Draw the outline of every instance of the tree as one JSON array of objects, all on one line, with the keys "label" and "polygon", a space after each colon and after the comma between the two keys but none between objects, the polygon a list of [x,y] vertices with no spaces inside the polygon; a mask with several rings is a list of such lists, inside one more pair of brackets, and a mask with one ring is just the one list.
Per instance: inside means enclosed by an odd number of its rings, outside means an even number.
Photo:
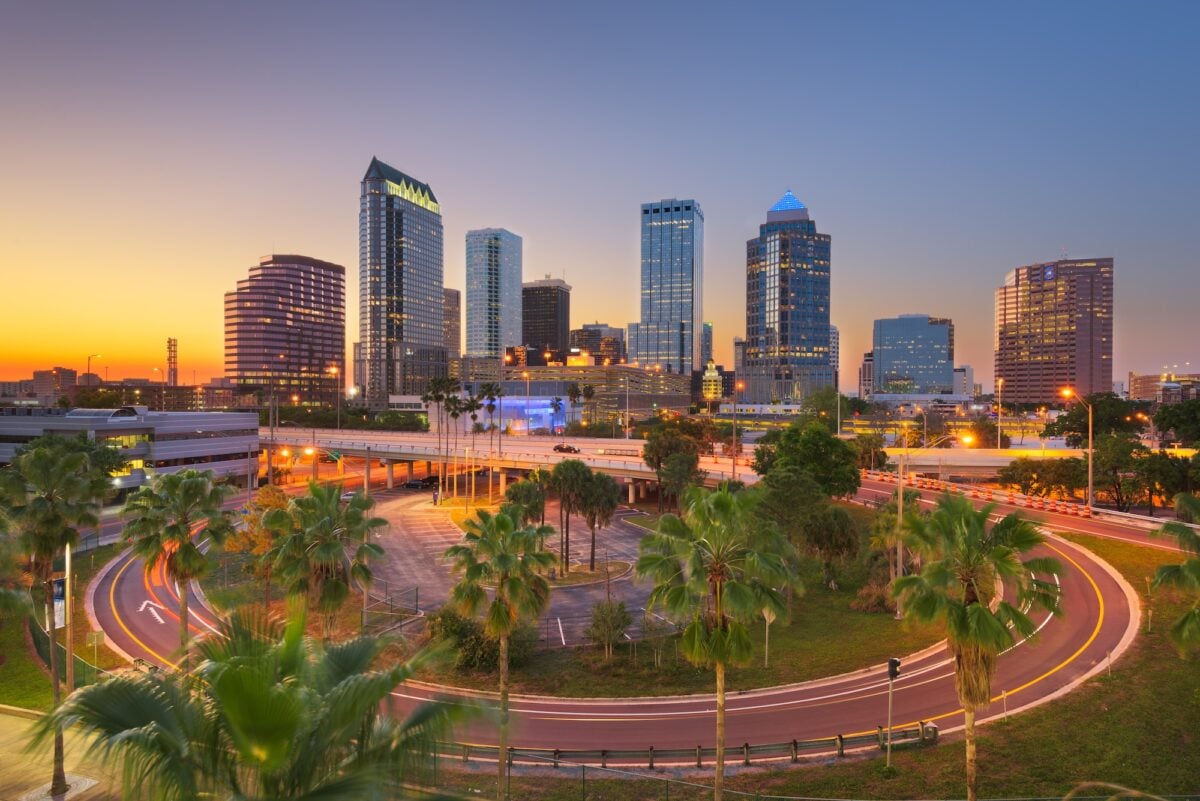
[{"label": "tree", "polygon": [[852,445],[834,436],[827,427],[818,422],[803,424],[793,423],[783,432],[771,453],[761,460],[757,449],[754,468],[760,475],[765,475],[780,465],[787,464],[806,472],[829,498],[855,493],[860,485],[860,473],[857,465],[858,454]]},{"label": "tree", "polygon": [[592,401],[595,395],[595,388],[590,384],[582,386],[581,395],[584,401],[585,419],[589,424],[594,422],[594,411],[592,408]]},{"label": "tree", "polygon": [[485,382],[480,389],[480,394],[486,400],[485,409],[489,416],[489,446],[494,449],[495,427],[494,417],[497,406],[497,402],[503,395],[503,390],[502,385],[498,382]]},{"label": "tree", "polygon": [[[552,418],[552,422],[562,414],[564,408],[562,398],[556,396],[551,400]],[[565,443],[565,432],[567,427],[564,423],[562,430],[564,434],[563,440]]]},{"label": "tree", "polygon": [[831,590],[837,591],[836,563],[840,560],[857,555],[859,547],[859,534],[855,521],[843,506],[829,504],[825,510],[819,523],[810,529],[808,539],[821,560],[825,585]]},{"label": "tree", "polygon": [[581,510],[590,529],[591,539],[589,562],[589,572],[595,572],[596,540],[596,530],[610,525],[621,499],[621,487],[613,477],[604,473],[593,472],[583,492]]},{"label": "tree", "polygon": [[1103,492],[1118,511],[1127,512],[1140,494],[1143,486],[1138,475],[1138,460],[1148,450],[1129,434],[1104,434],[1094,440],[1094,474],[1097,493]]},{"label": "tree", "polygon": [[667,459],[674,454],[683,453],[699,454],[702,444],[695,438],[686,434],[677,426],[663,425],[652,430],[643,448],[643,458],[646,464],[655,471],[658,485],[658,499],[660,512],[663,505],[663,472]]},{"label": "tree", "polygon": [[1161,450],[1143,454],[1135,461],[1135,472],[1140,484],[1145,488],[1149,505],[1150,516],[1154,515],[1155,498],[1160,498],[1165,508],[1173,498],[1180,494],[1190,494],[1194,487],[1200,484],[1200,462],[1194,457],[1184,457]]},{"label": "tree", "polygon": [[884,448],[884,437],[880,434],[869,433],[858,435],[853,443],[857,450],[858,466],[863,469],[874,470],[886,470],[888,466],[888,456]]},{"label": "tree", "polygon": [[756,488],[761,497],[755,508],[757,514],[772,525],[798,549],[808,546],[807,536],[814,521],[822,519],[828,500],[822,489],[812,478],[808,472],[792,464],[783,464],[769,472]]},{"label": "tree", "polygon": [[583,394],[581,389],[578,383],[572,382],[568,385],[566,393],[571,406],[571,412],[570,416],[574,418],[574,410]]},{"label": "tree", "polygon": [[289,496],[278,486],[271,484],[256,490],[251,506],[240,514],[243,523],[229,535],[224,544],[225,550],[230,553],[247,553],[259,558],[254,562],[254,574],[264,579],[264,610],[270,610],[270,599],[271,575],[274,558],[269,554],[279,536],[278,532],[263,525],[263,516],[271,510],[288,508]]},{"label": "tree", "polygon": [[1014,460],[1000,469],[997,473],[997,481],[1002,486],[1015,487],[1022,495],[1047,495],[1048,489],[1044,482],[1045,477],[1042,469],[1045,464],[1044,460],[1036,460],[1026,457]]},{"label": "tree", "polygon": [[[1061,566],[1053,558],[1025,556],[1045,541],[1035,525],[1013,512],[989,528],[993,503],[976,510],[967,498],[946,494],[926,521],[920,521],[917,532],[923,554],[928,560],[920,574],[901,577],[895,583],[895,595],[903,600],[905,616],[924,621],[943,621],[946,626],[948,647],[954,657],[956,688],[965,718],[967,800],[975,801],[977,767],[975,722],[976,712],[991,702],[991,686],[999,653],[1014,644],[1014,635],[1029,639],[1036,634],[1036,625],[1029,615],[1035,607],[1059,614],[1060,597],[1057,583],[1049,578],[1061,575]],[[1002,582],[1013,600],[995,597],[998,583]]]},{"label": "tree", "polygon": [[1011,446],[1011,439],[1007,433],[1002,434],[1002,438],[998,441],[999,429],[996,421],[982,415],[971,420],[970,433],[973,439],[973,447],[984,448],[1007,448]]},{"label": "tree", "polygon": [[1154,415],[1154,422],[1160,435],[1166,432],[1173,432],[1176,439],[1183,445],[1193,447],[1200,443],[1200,398],[1195,398],[1175,404],[1162,405]]},{"label": "tree", "polygon": [[[96,474],[90,468],[87,454],[43,445],[16,455],[10,467],[0,472],[0,496],[5,511],[6,525],[17,533],[17,547],[29,558],[33,582],[42,589],[42,600],[50,642],[54,643],[54,562],[78,541],[79,528],[98,525],[99,504],[97,500]],[[54,753],[50,793],[54,795],[64,795],[68,789],[64,771],[62,726],[54,729]],[[61,702],[60,677],[63,669],[57,664],[57,647],[48,648],[53,705],[57,708]]]},{"label": "tree", "polygon": [[592,477],[592,471],[588,465],[578,459],[566,459],[555,465],[551,474],[551,482],[559,497],[560,509],[560,561],[563,574],[569,573],[570,559],[570,516],[582,510],[586,493]]},{"label": "tree", "polygon": [[526,479],[514,483],[508,486],[505,493],[505,500],[518,509],[517,513],[521,525],[527,525],[539,520],[544,520],[544,511],[546,500],[545,489],[538,480]]},{"label": "tree", "polygon": [[[451,547],[445,553],[459,579],[451,591],[450,600],[454,608],[462,614],[473,617],[483,611],[485,634],[499,641],[499,676],[500,712],[499,754],[507,753],[508,731],[509,657],[509,638],[522,620],[536,620],[547,607],[550,586],[541,573],[554,564],[554,556],[540,546],[546,532],[527,526],[520,526],[512,516],[503,512],[492,515],[485,510],[478,510],[475,519],[467,521],[462,543]],[[497,787],[497,801],[504,801],[506,760],[498,759],[499,781]],[[494,589],[490,601],[487,590],[488,586]]]},{"label": "tree", "polygon": [[[1101,392],[1087,396],[1085,400],[1092,406],[1093,439],[1112,434],[1136,435],[1144,428],[1144,421],[1137,417],[1137,412],[1142,411],[1142,405],[1136,402],[1125,400],[1110,392]],[[1071,447],[1086,447],[1088,439],[1088,408],[1082,403],[1071,404],[1066,412],[1045,426],[1042,437],[1064,437],[1067,445]]]},{"label": "tree", "polygon": [[1079,498],[1081,492],[1085,491],[1088,483],[1086,460],[1069,456],[1068,458],[1049,459],[1044,462],[1041,469],[1041,481],[1045,487],[1047,494],[1057,493],[1060,498],[1074,500]]},{"label": "tree", "polygon": [[781,590],[800,585],[788,565],[795,558],[794,549],[772,526],[764,526],[753,512],[754,493],[710,492],[697,488],[688,493],[682,518],[669,513],[661,518],[655,531],[643,538],[636,567],[637,577],[651,579],[654,585],[646,605],[648,612],[659,606],[676,621],[686,622],[679,648],[692,664],[714,668],[716,687],[716,767],[713,801],[723,800],[725,729],[725,673],[728,666],[748,663],[753,655],[748,626],[767,610],[782,618],[788,610]]},{"label": "tree", "polygon": [[310,481],[307,493],[291,500],[286,509],[276,509],[264,514],[263,525],[277,534],[279,538],[269,554],[274,560],[274,568],[286,583],[288,595],[304,598],[306,609],[320,612],[323,638],[328,639],[332,631],[334,615],[349,596],[352,584],[357,584],[362,591],[365,610],[373,573],[368,563],[385,555],[382,547],[370,540],[373,532],[388,525],[387,519],[369,516],[375,500],[358,492],[346,503],[340,501],[343,489],[340,484],[325,486]]},{"label": "tree", "polygon": [[607,599],[596,602],[593,606],[590,624],[585,632],[586,638],[603,647],[605,660],[611,659],[614,647],[621,639],[632,622],[632,617],[628,611],[624,602],[614,601]]},{"label": "tree", "polygon": [[697,454],[686,452],[678,452],[668,456],[662,468],[660,481],[663,493],[668,497],[675,499],[677,510],[683,493],[690,487],[697,486],[703,483],[706,473],[699,468],[699,458]]},{"label": "tree", "polygon": [[303,637],[303,618],[294,619],[285,626],[244,609],[219,624],[221,636],[203,639],[196,648],[204,660],[194,673],[121,674],[81,689],[44,723],[42,738],[51,727],[76,726],[91,742],[92,754],[121,764],[125,797],[145,796],[173,801],[207,798],[258,800],[301,798],[348,801],[389,797],[396,783],[408,779],[414,766],[464,713],[452,705],[422,704],[403,721],[379,712],[393,691],[429,659],[425,653],[385,670],[374,670],[386,641],[365,637],[326,646]]},{"label": "tree", "polygon": [[189,470],[158,475],[128,498],[122,514],[129,521],[125,528],[126,537],[131,540],[133,553],[143,560],[146,575],[150,576],[161,559],[164,563],[167,575],[179,585],[180,623],[180,645],[182,664],[186,667],[189,636],[188,587],[191,581],[206,575],[212,569],[195,538],[207,538],[216,546],[221,546],[232,528],[230,516],[222,507],[232,488],[217,482],[212,471]]},{"label": "tree", "polygon": [[[1192,594],[1194,599],[1193,606],[1172,624],[1170,635],[1182,652],[1200,647],[1200,534],[1186,523],[1170,521],[1154,533],[1175,537],[1181,551],[1190,556],[1179,564],[1160,566],[1156,571],[1152,585],[1155,589],[1165,585],[1177,587]],[[1180,494],[1176,499],[1176,510],[1181,518],[1196,520],[1200,514],[1200,498],[1189,494]]]}]

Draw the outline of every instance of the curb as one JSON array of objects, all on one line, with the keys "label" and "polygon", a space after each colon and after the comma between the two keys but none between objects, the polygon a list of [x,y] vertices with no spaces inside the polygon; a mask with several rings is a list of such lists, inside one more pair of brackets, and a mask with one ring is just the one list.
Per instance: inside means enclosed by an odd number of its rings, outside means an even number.
[{"label": "curb", "polygon": [[44,717],[46,713],[34,710],[4,704],[0,704],[0,714],[23,718],[33,720],[38,720]]},{"label": "curb", "polygon": [[134,662],[134,658],[117,645],[115,641],[101,626],[95,613],[94,594],[99,585],[115,567],[119,562],[131,553],[132,548],[130,547],[122,551],[105,565],[93,578],[89,583],[85,596],[85,611],[93,631],[99,631],[105,634],[105,644],[108,648],[131,664]]}]

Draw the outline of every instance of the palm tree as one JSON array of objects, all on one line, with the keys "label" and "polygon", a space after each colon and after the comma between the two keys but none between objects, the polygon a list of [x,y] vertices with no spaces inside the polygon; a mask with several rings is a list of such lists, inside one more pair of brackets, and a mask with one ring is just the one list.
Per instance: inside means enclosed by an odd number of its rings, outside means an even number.
[{"label": "palm tree", "polygon": [[566,459],[555,465],[551,474],[553,487],[559,496],[560,508],[560,550],[561,570],[564,575],[569,573],[570,559],[570,515],[579,512],[582,508],[586,490],[591,480],[592,472],[589,466],[578,459]]},{"label": "palm tree", "polygon": [[[1182,651],[1200,646],[1200,536],[1195,529],[1183,522],[1170,521],[1154,533],[1173,536],[1177,539],[1180,549],[1191,556],[1180,564],[1159,566],[1155,574],[1152,585],[1156,589],[1167,584],[1192,592],[1196,599],[1192,607],[1173,624],[1170,632],[1173,639]],[[1175,499],[1177,514],[1183,519],[1200,520],[1200,499],[1193,495],[1181,493]]]},{"label": "palm tree", "polygon": [[[0,497],[6,510],[7,526],[17,532],[17,548],[30,559],[32,579],[42,588],[44,609],[49,639],[49,666],[53,704],[57,708],[61,701],[60,676],[62,669],[58,664],[54,619],[54,562],[77,542],[79,528],[97,525],[99,508],[93,472],[86,454],[41,445],[16,456],[10,468],[0,471]],[[68,788],[64,771],[62,726],[54,729],[54,754],[50,794],[55,795],[65,794]]]},{"label": "palm tree", "polygon": [[581,395],[584,401],[584,421],[590,423],[593,419],[593,415],[590,406],[592,400],[595,394],[595,389],[590,383],[582,387]]},{"label": "palm tree", "polygon": [[372,532],[389,524],[382,518],[368,516],[375,503],[369,496],[357,493],[347,502],[341,503],[342,485],[323,486],[310,482],[307,494],[293,499],[286,509],[274,509],[263,515],[263,525],[280,535],[269,554],[274,558],[275,569],[287,585],[287,594],[304,598],[307,608],[320,613],[323,638],[330,637],[335,614],[349,596],[352,584],[357,584],[362,591],[365,610],[373,577],[368,561],[384,556],[383,548],[371,540]]},{"label": "palm tree", "polygon": [[546,498],[545,490],[540,481],[533,479],[527,479],[516,482],[508,487],[505,494],[505,500],[519,509],[519,520],[522,525],[529,525],[540,519],[544,521],[544,510]]},{"label": "palm tree", "polygon": [[160,560],[164,560],[167,574],[179,585],[180,623],[180,644],[183,663],[186,668],[189,633],[188,588],[191,581],[207,574],[212,566],[194,539],[203,535],[219,547],[232,529],[230,514],[221,507],[233,488],[216,482],[212,471],[189,470],[159,475],[130,496],[122,513],[129,520],[124,532],[132,542],[132,552],[143,560],[146,576],[151,575]]},{"label": "palm tree", "polygon": [[286,627],[246,608],[219,624],[221,636],[205,638],[195,649],[205,659],[192,674],[168,672],[116,676],[80,690],[46,721],[42,738],[51,727],[78,726],[90,742],[92,755],[121,764],[125,798],[140,795],[172,801],[210,798],[246,801],[289,798],[319,798],[331,801],[389,797],[397,781],[411,780],[411,771],[463,713],[452,706],[422,704],[403,721],[379,712],[393,691],[427,658],[424,654],[383,671],[373,669],[386,641],[365,637],[325,646],[303,637],[303,618],[292,619]]},{"label": "palm tree", "polygon": [[458,421],[464,410],[464,401],[458,394],[449,394],[444,401],[444,407],[449,418],[453,421],[451,425],[451,432],[453,436],[453,445],[450,446],[453,452],[452,461],[452,476],[455,497],[457,496],[458,476],[455,471],[458,463],[457,451],[458,439]]},{"label": "palm tree", "polygon": [[[948,645],[954,657],[956,686],[965,721],[967,800],[975,801],[977,768],[975,722],[977,711],[990,703],[992,682],[998,654],[1013,644],[1015,637],[1032,638],[1037,627],[1029,615],[1036,607],[1058,614],[1061,610],[1058,583],[1045,577],[1058,577],[1063,569],[1055,559],[1024,556],[1046,541],[1034,524],[1013,512],[988,529],[994,503],[976,510],[967,498],[946,494],[929,517],[915,522],[918,548],[928,560],[920,574],[901,577],[895,583],[895,595],[904,601],[904,616],[924,621],[945,621]],[[1011,591],[1014,602],[994,597],[1000,581]]]},{"label": "palm tree", "polygon": [[571,406],[571,412],[570,417],[574,417],[574,409],[582,395],[582,391],[577,382],[572,382],[568,385],[566,393]]},{"label": "palm tree", "polygon": [[756,495],[751,491],[732,493],[727,490],[707,491],[696,487],[687,494],[683,518],[670,514],[662,516],[655,531],[643,538],[635,574],[655,582],[647,603],[648,611],[659,605],[674,620],[687,623],[680,640],[681,650],[692,664],[714,667],[716,686],[716,768],[713,800],[721,801],[723,793],[725,732],[725,672],[728,665],[747,664],[753,655],[748,626],[767,610],[777,619],[787,612],[783,589],[800,587],[788,564],[796,559],[794,549],[777,530],[752,514]]},{"label": "palm tree", "polygon": [[621,499],[621,487],[613,477],[605,473],[593,472],[589,481],[584,490],[581,509],[590,528],[591,536],[589,563],[589,572],[595,572],[596,540],[596,530],[610,525]]},{"label": "palm tree", "polygon": [[485,409],[489,416],[489,448],[494,449],[495,426],[494,419],[494,415],[497,408],[497,401],[502,394],[502,388],[498,382],[485,382],[480,389],[482,397],[486,400]]},{"label": "palm tree", "polygon": [[[468,520],[462,543],[448,549],[444,555],[452,561],[454,572],[462,576],[451,591],[450,602],[463,615],[474,616],[483,610],[484,630],[486,635],[499,641],[499,659],[500,720],[497,798],[503,800],[508,736],[508,696],[509,692],[508,655],[509,638],[522,620],[536,620],[547,606],[550,588],[542,573],[554,564],[554,555],[540,547],[547,531],[529,526],[520,526],[513,516],[503,511],[495,514],[479,509],[474,520]],[[494,588],[489,602],[487,587]]]},{"label": "palm tree", "polygon": [[[562,412],[564,407],[562,398],[556,396],[551,400],[552,416],[552,420],[557,418]],[[561,430],[563,438],[562,441],[565,442],[566,425],[564,424]]]}]

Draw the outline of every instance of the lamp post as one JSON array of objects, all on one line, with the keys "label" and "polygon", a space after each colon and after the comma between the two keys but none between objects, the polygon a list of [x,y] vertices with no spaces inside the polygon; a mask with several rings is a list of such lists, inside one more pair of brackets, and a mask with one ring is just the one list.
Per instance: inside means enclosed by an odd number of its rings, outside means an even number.
[{"label": "lamp post", "polygon": [[89,354],[87,357],[87,365],[86,374],[90,376],[91,374],[90,365],[92,358],[99,358],[102,356],[99,354]]},{"label": "lamp post", "polygon": [[736,480],[737,472],[738,439],[737,428],[737,409],[741,391],[744,384],[740,381],[735,382],[735,389],[733,409],[733,428],[731,445],[732,461],[731,481]]},{"label": "lamp post", "polygon": [[1094,455],[1093,405],[1082,397],[1069,386],[1061,390],[1061,394],[1065,399],[1075,398],[1086,407],[1088,414],[1088,482],[1087,503],[1088,511],[1092,513],[1094,505],[1094,475],[1093,471]]},{"label": "lamp post", "polygon": [[337,416],[337,428],[341,430],[341,406],[343,391],[343,380],[341,377],[341,372],[335,364],[329,368],[329,372],[334,376],[336,385],[335,390],[337,396],[336,400]]},{"label": "lamp post", "polygon": [[1003,447],[1002,442],[1002,417],[1003,413],[1002,398],[1002,394],[1004,378],[996,378],[997,398],[997,448],[1000,449]]}]

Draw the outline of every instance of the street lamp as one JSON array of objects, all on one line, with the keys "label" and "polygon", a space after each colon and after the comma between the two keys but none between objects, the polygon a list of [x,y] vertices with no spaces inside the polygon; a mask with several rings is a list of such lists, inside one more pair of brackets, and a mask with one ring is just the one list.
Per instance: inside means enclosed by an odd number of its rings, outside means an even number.
[{"label": "street lamp", "polygon": [[1002,394],[1004,378],[996,378],[997,398],[997,448],[1002,450],[1002,417],[1003,413],[1002,398]]},{"label": "street lamp", "polygon": [[90,364],[92,359],[95,358],[97,359],[101,357],[101,354],[89,354],[87,357],[87,367],[86,374],[90,376],[91,375]]},{"label": "street lamp", "polygon": [[737,409],[740,396],[740,392],[744,386],[743,382],[737,381],[735,384],[735,389],[733,409],[733,428],[731,445],[732,457],[732,461],[731,480],[736,480],[737,472],[738,439],[737,430]]},{"label": "street lamp", "polygon": [[343,392],[343,382],[340,377],[340,369],[335,365],[328,368],[328,371],[334,376],[336,385],[335,389],[337,397],[336,403],[337,411],[337,428],[341,430],[341,404]]},{"label": "street lamp", "polygon": [[1094,503],[1094,483],[1093,472],[1094,452],[1093,405],[1082,397],[1070,387],[1061,389],[1061,395],[1067,399],[1075,398],[1086,407],[1088,414],[1088,483],[1087,504],[1089,513],[1093,511]]}]

